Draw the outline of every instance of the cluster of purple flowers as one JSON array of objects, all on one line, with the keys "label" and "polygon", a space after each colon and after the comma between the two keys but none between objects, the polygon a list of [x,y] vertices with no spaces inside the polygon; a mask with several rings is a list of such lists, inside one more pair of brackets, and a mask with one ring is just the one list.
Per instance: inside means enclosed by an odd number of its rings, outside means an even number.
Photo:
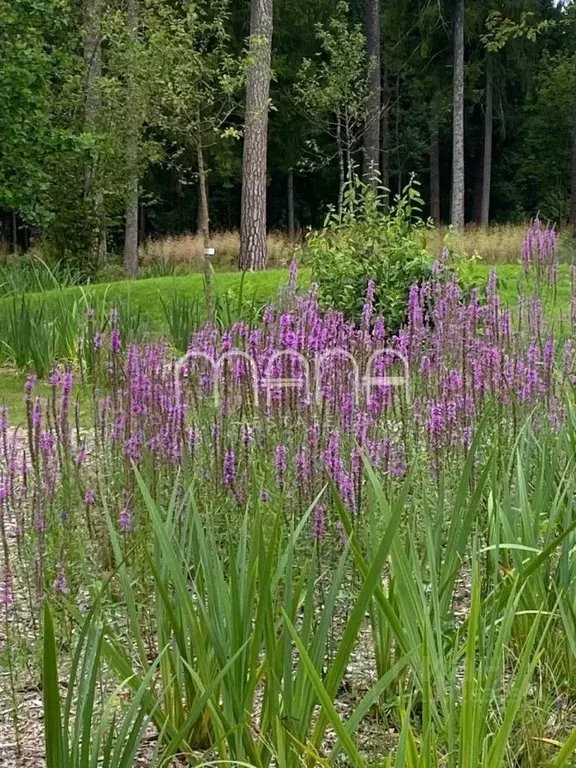
[{"label": "cluster of purple flowers", "polygon": [[[457,282],[441,270],[431,282],[411,288],[405,325],[395,336],[388,336],[383,319],[373,313],[374,283],[370,280],[360,326],[336,311],[320,311],[314,288],[304,297],[291,296],[290,308],[269,306],[258,324],[239,321],[224,331],[209,324],[192,335],[186,360],[176,361],[168,344],[124,345],[116,325],[97,341],[105,372],[94,389],[93,425],[82,430],[74,399],[74,384],[71,372],[56,372],[48,379],[53,393],[45,400],[35,396],[35,378],[26,381],[27,429],[21,434],[9,428],[5,411],[0,419],[0,513],[15,521],[19,547],[36,547],[40,581],[64,595],[75,586],[65,570],[81,540],[107,537],[100,493],[107,493],[107,508],[116,508],[118,530],[125,536],[138,535],[143,516],[138,515],[133,465],[141,471],[159,493],[170,490],[176,474],[195,477],[210,490],[200,502],[209,506],[246,503],[256,466],[262,477],[262,499],[282,498],[283,507],[299,515],[330,481],[352,514],[362,514],[365,458],[392,485],[404,476],[414,460],[434,474],[463,457],[487,407],[495,413],[491,426],[513,439],[516,427],[536,408],[541,429],[558,429],[566,416],[565,387],[573,380],[576,298],[565,344],[546,329],[540,298],[521,298],[514,314],[500,303],[495,274],[490,276],[485,297],[475,290],[465,298]],[[535,221],[527,238],[525,262],[548,263],[554,250],[554,232]],[[320,540],[336,525],[326,498],[311,518],[311,535]],[[3,603],[12,595],[10,564],[4,564]],[[297,279],[292,266],[291,286]]]},{"label": "cluster of purple flowers", "polygon": [[556,256],[557,234],[554,227],[542,223],[537,216],[531,223],[525,237],[521,252],[521,257],[523,269],[526,275],[530,272],[531,268],[535,268],[538,280],[544,279],[555,285],[557,280],[558,272],[558,265]]}]

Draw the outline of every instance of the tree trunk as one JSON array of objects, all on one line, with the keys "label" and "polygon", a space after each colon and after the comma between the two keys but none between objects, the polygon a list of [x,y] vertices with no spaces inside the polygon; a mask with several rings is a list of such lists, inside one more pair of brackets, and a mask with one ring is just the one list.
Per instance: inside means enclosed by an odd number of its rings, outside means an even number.
[{"label": "tree trunk", "polygon": [[198,180],[199,184],[199,215],[198,230],[202,237],[203,245],[203,267],[205,282],[205,290],[207,318],[212,322],[213,316],[213,293],[212,268],[210,262],[209,219],[209,212],[206,173],[204,162],[202,147],[198,143],[197,150]]},{"label": "tree trunk", "polygon": [[246,112],[245,118],[242,179],[241,223],[239,268],[243,270],[250,269],[262,269],[266,266],[267,253],[266,230],[266,194],[267,144],[272,28],[272,0],[251,0],[251,13],[249,55],[250,64],[247,77]]},{"label": "tree trunk", "polygon": [[389,113],[390,93],[388,83],[387,73],[384,68],[382,86],[381,131],[381,182],[383,189],[384,205],[385,209],[389,209],[390,203],[390,126]]},{"label": "tree trunk", "polygon": [[430,160],[430,214],[435,226],[439,226],[441,221],[440,198],[440,149],[438,119],[436,114],[432,114],[429,158]]},{"label": "tree trunk", "polygon": [[339,181],[338,204],[338,212],[342,212],[346,179],[344,154],[342,136],[342,125],[340,108],[338,110],[337,114],[336,135],[336,140],[339,165]]},{"label": "tree trunk", "polygon": [[380,131],[381,95],[380,28],[380,17],[379,0],[365,0],[365,20],[366,50],[369,68],[368,75],[368,93],[366,123],[364,139],[364,181],[376,189],[378,185]]},{"label": "tree trunk", "polygon": [[571,212],[572,234],[576,239],[576,103],[574,107],[573,128],[572,161],[571,184]]},{"label": "tree trunk", "polygon": [[453,79],[453,150],[452,175],[451,224],[457,229],[463,228],[465,221],[465,178],[464,155],[464,0],[455,0],[454,21],[454,56]]},{"label": "tree trunk", "polygon": [[17,219],[17,215],[14,210],[12,213],[12,252],[16,255],[18,252],[18,232]]},{"label": "tree trunk", "polygon": [[490,214],[491,177],[492,165],[493,129],[493,55],[487,51],[486,59],[485,113],[484,128],[484,146],[482,180],[482,199],[480,223],[482,227],[488,227]]},{"label": "tree trunk", "polygon": [[468,171],[469,183],[470,186],[470,176],[472,176],[472,205],[471,216],[469,212],[469,219],[480,226],[482,214],[483,192],[483,166],[484,158],[483,153],[479,153],[474,159],[473,164],[473,172]]},{"label": "tree trunk", "polygon": [[289,168],[287,176],[287,213],[288,235],[292,242],[295,238],[295,226],[294,203],[294,180],[293,169]]},{"label": "tree trunk", "polygon": [[[101,82],[102,78],[102,48],[101,44],[102,30],[103,0],[83,0],[83,17],[84,29],[83,52],[86,83],[86,93],[84,123],[84,129],[86,133],[93,133],[97,131],[102,108]],[[86,171],[85,188],[85,200],[94,205],[94,217],[95,223],[90,246],[90,261],[101,267],[107,260],[107,249],[104,198],[97,177],[93,163],[90,163]]]},{"label": "tree trunk", "polygon": [[197,150],[198,180],[198,206],[197,229],[197,234],[203,238],[209,238],[209,207],[206,170],[204,164],[204,159],[202,147],[198,145]]},{"label": "tree trunk", "polygon": [[403,166],[401,154],[400,125],[400,79],[398,76],[396,80],[395,97],[395,103],[396,107],[395,116],[395,125],[394,129],[395,133],[396,157],[398,184],[397,191],[398,195],[401,195],[403,190]]},{"label": "tree trunk", "polygon": [[138,33],[138,0],[127,0],[127,9],[126,20],[130,41],[131,54],[127,79],[127,118],[126,161],[128,172],[128,177],[126,197],[126,210],[124,256],[124,270],[127,278],[133,278],[137,276],[138,260],[138,221],[139,187],[138,162],[139,134],[140,129],[136,89],[136,64],[135,57]]},{"label": "tree trunk", "polygon": [[140,203],[140,208],[139,231],[139,244],[143,244],[146,239],[146,208],[144,203]]}]

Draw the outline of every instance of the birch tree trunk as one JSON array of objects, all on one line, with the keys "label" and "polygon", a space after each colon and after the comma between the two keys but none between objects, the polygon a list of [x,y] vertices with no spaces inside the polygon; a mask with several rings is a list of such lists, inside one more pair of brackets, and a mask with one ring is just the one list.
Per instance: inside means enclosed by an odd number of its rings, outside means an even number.
[{"label": "birch tree trunk", "polygon": [[453,149],[452,172],[451,224],[457,229],[463,228],[465,221],[465,182],[464,149],[464,0],[455,0],[454,19],[454,55],[453,78]]},{"label": "birch tree trunk", "polygon": [[491,179],[492,163],[493,133],[493,57],[491,53],[487,51],[486,59],[485,113],[484,126],[484,146],[482,180],[482,198],[480,223],[482,227],[488,227],[490,214]]},{"label": "birch tree trunk", "polygon": [[249,53],[249,66],[247,78],[246,113],[244,128],[240,245],[239,268],[243,270],[250,269],[264,269],[267,258],[266,225],[266,198],[267,142],[271,54],[273,20],[272,15],[272,0],[251,0],[251,15]]},{"label": "birch tree trunk", "polygon": [[[85,71],[85,81],[86,92],[84,122],[84,132],[91,133],[97,131],[102,108],[101,80],[102,76],[102,48],[101,43],[102,29],[103,0],[83,0],[83,19],[84,29],[83,52]],[[94,167],[91,162],[86,170],[85,189],[85,201],[89,204],[94,206],[94,217],[96,225],[92,234],[90,246],[90,261],[101,267],[107,259],[105,212],[104,199],[101,188],[93,187],[98,184]]]},{"label": "birch tree trunk", "polygon": [[128,176],[126,195],[124,258],[124,269],[127,278],[133,278],[137,276],[138,262],[138,220],[139,186],[138,158],[140,123],[137,95],[137,78],[135,57],[138,33],[138,0],[127,0],[126,22],[130,40],[131,52],[130,70],[127,77],[127,117],[126,160]]},{"label": "birch tree trunk", "polygon": [[379,0],[365,0],[365,17],[364,21],[366,40],[366,50],[369,68],[368,75],[368,98],[365,133],[364,138],[364,181],[376,189],[378,185],[380,130],[381,100],[380,17]]}]

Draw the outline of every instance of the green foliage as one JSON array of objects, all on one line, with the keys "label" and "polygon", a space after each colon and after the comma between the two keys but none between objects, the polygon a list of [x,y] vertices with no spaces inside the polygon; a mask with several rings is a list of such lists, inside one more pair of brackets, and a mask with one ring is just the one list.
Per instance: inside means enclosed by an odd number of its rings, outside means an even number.
[{"label": "green foliage", "polygon": [[525,136],[519,177],[525,182],[534,212],[539,208],[541,216],[563,224],[568,220],[570,212],[570,191],[571,185],[570,168],[573,136],[574,112],[574,102],[576,90],[576,62],[572,55],[561,54],[556,56],[543,56],[536,83],[534,97],[526,111]]},{"label": "green foliage", "polygon": [[325,306],[342,311],[350,318],[360,319],[368,282],[375,281],[374,310],[384,317],[389,330],[396,331],[404,321],[410,287],[430,276],[433,258],[425,249],[425,233],[427,225],[420,217],[422,202],[415,181],[411,182],[396,199],[391,211],[385,211],[378,196],[357,177],[347,187],[341,212],[330,211],[321,231],[310,233],[303,251],[303,262],[311,267],[312,280],[317,283],[319,299]]},{"label": "green foliage", "polygon": [[200,326],[201,310],[201,304],[198,299],[190,299],[178,293],[174,293],[169,299],[164,299],[161,295],[160,297],[172,343],[176,350],[182,354],[186,352],[193,331]]},{"label": "green foliage", "polygon": [[94,607],[88,614],[81,626],[67,681],[67,693],[64,703],[61,698],[54,625],[50,607],[47,601],[44,607],[43,673],[44,735],[47,768],[131,768],[134,764],[144,728],[148,719],[141,701],[146,697],[156,671],[156,664],[151,665],[150,672],[135,691],[131,702],[121,712],[119,698],[128,683],[122,684],[101,704],[102,649],[104,638],[104,629],[97,626],[97,613]]},{"label": "green foliage", "polygon": [[[332,727],[336,734],[330,762],[343,750],[356,766],[364,764],[354,740],[355,731],[382,688],[407,664],[404,657],[364,697],[345,724],[331,703],[343,682],[351,654],[364,621],[366,609],[379,582],[402,515],[408,484],[393,506],[390,520],[370,561],[332,656],[328,657],[331,629],[345,576],[349,549],[344,547],[320,616],[313,610],[318,573],[313,563],[299,567],[296,557],[297,546],[314,508],[314,503],[285,537],[283,516],[279,510],[276,519],[265,521],[265,509],[256,492],[239,527],[237,540],[230,534],[223,556],[218,553],[218,529],[211,518],[203,519],[189,490],[182,501],[176,485],[168,510],[157,505],[139,474],[138,483],[149,514],[153,533],[151,567],[155,580],[156,647],[167,649],[160,659],[161,685],[143,703],[167,744],[162,756],[165,761],[182,752],[191,758],[200,748],[226,762],[265,766],[274,758],[279,764],[297,768],[308,755],[320,755],[327,728]],[[130,622],[131,643],[127,646],[118,638],[104,647],[115,673],[137,690],[151,669],[147,656],[144,629],[138,617],[136,595],[123,563],[121,541],[108,515],[108,524]],[[259,729],[255,730],[247,714],[255,711],[257,699],[262,702]],[[298,648],[299,660],[293,668],[292,643]],[[133,660],[133,648],[138,649],[140,673]],[[318,718],[316,706],[324,706]]]}]

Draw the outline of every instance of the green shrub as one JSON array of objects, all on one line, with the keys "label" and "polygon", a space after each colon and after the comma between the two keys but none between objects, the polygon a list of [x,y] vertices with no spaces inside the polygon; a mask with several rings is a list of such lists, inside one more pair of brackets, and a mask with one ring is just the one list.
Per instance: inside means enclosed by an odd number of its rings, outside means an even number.
[{"label": "green shrub", "polygon": [[341,212],[330,211],[321,230],[310,233],[303,254],[304,261],[311,266],[313,281],[317,283],[319,299],[325,306],[343,311],[348,318],[357,319],[361,317],[368,281],[375,280],[374,309],[383,316],[390,331],[396,331],[404,320],[410,287],[430,277],[433,257],[425,248],[425,236],[428,226],[420,217],[422,202],[415,181],[411,182],[395,200],[392,208],[386,212],[382,198],[359,179],[355,177],[347,188]]}]

